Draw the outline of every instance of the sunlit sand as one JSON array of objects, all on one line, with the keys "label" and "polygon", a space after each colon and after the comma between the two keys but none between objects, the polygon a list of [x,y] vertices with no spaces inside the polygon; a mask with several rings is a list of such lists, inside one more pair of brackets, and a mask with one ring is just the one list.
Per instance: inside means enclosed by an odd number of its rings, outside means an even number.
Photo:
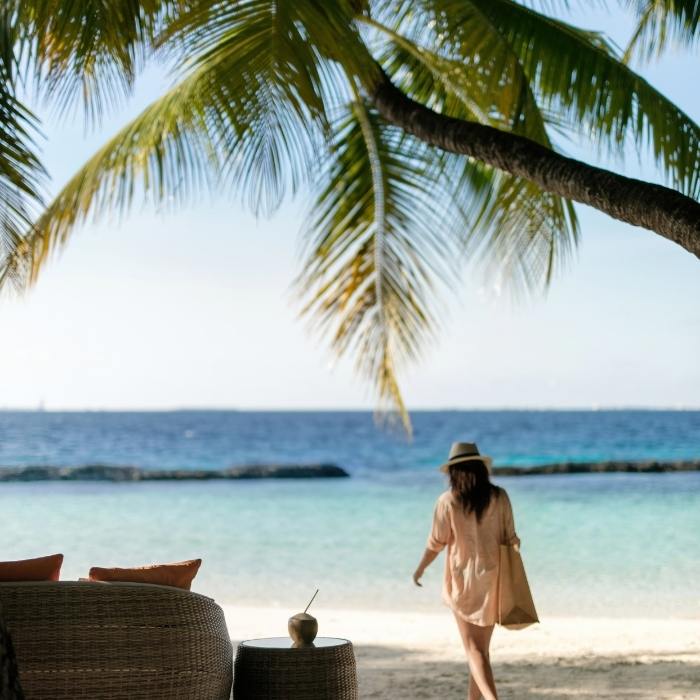
[{"label": "sunlit sand", "polygon": [[[573,698],[696,700],[700,697],[700,619],[582,618],[545,618],[540,625],[518,632],[497,629],[491,649],[501,700],[566,700]],[[318,607],[319,635],[346,637],[355,642],[361,698],[409,699],[414,698],[459,698],[466,695],[466,664],[456,628],[447,609],[434,613],[357,610],[329,610]],[[234,641],[255,636],[286,635],[287,612],[283,609],[225,606],[228,629]]]}]

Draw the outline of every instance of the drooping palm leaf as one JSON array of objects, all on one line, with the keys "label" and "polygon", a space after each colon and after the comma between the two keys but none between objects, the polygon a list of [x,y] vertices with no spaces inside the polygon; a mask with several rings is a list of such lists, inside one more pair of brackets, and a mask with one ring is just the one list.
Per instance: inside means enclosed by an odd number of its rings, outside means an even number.
[{"label": "drooping palm leaf", "polygon": [[473,54],[475,42],[481,41],[480,60],[489,59],[483,55],[491,44],[482,38],[487,32],[494,32],[506,39],[519,59],[540,105],[545,109],[566,118],[573,132],[586,133],[592,137],[600,151],[612,155],[621,155],[630,141],[641,149],[648,148],[674,187],[691,197],[700,197],[700,127],[686,114],[625,64],[616,50],[600,33],[585,31],[509,0],[422,0],[433,12],[451,50]]},{"label": "drooping palm leaf", "polygon": [[23,0],[19,3],[17,21],[23,32],[20,48],[28,65],[35,65],[36,82],[39,90],[59,112],[64,112],[72,106],[82,102],[87,119],[94,121],[129,94],[138,70],[151,52],[152,37],[167,16],[186,4],[184,0],[121,0],[114,2],[107,0]]},{"label": "drooping palm leaf", "polygon": [[[0,286],[3,282],[5,262],[22,251],[23,237],[31,222],[34,213],[41,203],[41,195],[46,175],[36,152],[36,141],[38,134],[38,123],[36,117],[17,99],[16,90],[18,59],[15,53],[17,38],[17,8],[8,2],[0,11]],[[11,284],[17,280],[8,270],[7,279]]]},{"label": "drooping palm leaf", "polygon": [[[475,162],[470,162],[462,176],[471,183],[476,175],[481,183],[486,180],[486,187],[478,193],[472,226],[466,230],[465,241],[467,251],[486,262],[486,273],[498,282],[498,286],[509,290],[518,296],[530,291],[540,291],[549,285],[557,271],[569,261],[579,239],[579,226],[573,203],[544,191],[532,182],[503,173],[497,172]],[[460,203],[463,208],[470,205],[465,196]]]},{"label": "drooping palm leaf", "polygon": [[28,271],[27,282],[32,281],[52,250],[66,242],[74,227],[91,215],[114,209],[125,210],[141,189],[158,201],[168,197],[183,201],[209,177],[218,186],[232,183],[238,195],[256,211],[270,212],[280,203],[289,184],[293,191],[301,182],[307,181],[322,150],[325,116],[319,93],[318,55],[312,51],[296,51],[287,38],[297,30],[296,15],[280,16],[271,0],[254,0],[238,5],[234,21],[225,24],[225,30],[201,40],[194,36],[194,45],[199,49],[181,69],[182,81],[124,128],[83,167],[62,190],[27,235],[21,253],[6,262],[16,276],[21,269]]},{"label": "drooping palm leaf", "polygon": [[[578,239],[578,224],[573,205],[561,197],[545,192],[533,183],[501,173],[464,158],[443,155],[444,168],[455,185],[449,205],[464,214],[463,237],[469,254],[476,254],[488,263],[488,274],[497,274],[506,286],[517,292],[540,290],[550,283],[556,270],[568,261]],[[390,33],[392,41],[382,58],[384,67],[397,85],[411,97],[449,116],[476,121],[520,133],[547,146],[552,146],[546,127],[547,118],[540,110],[517,57],[495,63],[449,60]],[[477,174],[483,186],[475,187]],[[493,89],[496,82],[502,83],[500,89]]]},{"label": "drooping palm leaf", "polygon": [[425,12],[404,12],[401,21],[394,20],[391,27],[370,18],[364,21],[390,40],[380,55],[380,61],[394,81],[404,92],[420,102],[446,115],[479,122],[524,135],[547,146],[551,145],[546,129],[546,122],[559,126],[554,113],[545,115],[536,100],[530,81],[510,44],[499,34],[475,25],[477,32],[462,42],[459,52],[441,50],[446,40],[436,30],[437,26]]},{"label": "drooping palm leaf", "polygon": [[146,110],[106,144],[77,172],[24,235],[23,243],[16,254],[7,258],[0,273],[0,282],[11,277],[24,286],[33,282],[52,251],[65,244],[75,228],[92,214],[96,217],[109,210],[126,211],[139,191],[156,202],[171,198],[182,201],[199,188],[208,169],[207,158],[217,159],[210,140],[216,136],[208,133],[227,120],[225,113],[212,116],[191,110],[187,119],[181,112],[181,103],[195,100],[203,77],[195,74],[190,82],[184,82]]},{"label": "drooping palm leaf", "polygon": [[694,49],[700,37],[700,0],[625,0],[624,4],[634,9],[638,19],[638,25],[628,45],[625,55],[626,60],[636,55],[649,59],[660,54],[671,44],[684,44]]},{"label": "drooping palm leaf", "polygon": [[408,431],[411,423],[398,385],[397,371],[407,360],[416,358],[435,327],[434,302],[430,295],[440,280],[448,280],[455,249],[454,224],[444,206],[448,194],[439,169],[429,150],[414,143],[410,148],[404,135],[381,122],[361,101],[353,102],[336,124],[329,160],[320,179],[308,232],[308,258],[298,284],[307,301],[303,314],[311,318],[315,329],[330,336],[333,349],[338,355],[353,354],[359,371],[376,385],[380,400],[397,410]]},{"label": "drooping palm leaf", "polygon": [[254,113],[249,115],[250,126],[242,137],[244,152],[230,154],[242,163],[235,168],[237,175],[234,184],[250,193],[248,205],[255,211],[268,214],[276,209],[288,189],[293,193],[308,179],[321,146],[320,140],[328,130],[328,111],[348,94],[344,73],[333,70],[330,58],[338,59],[353,74],[374,70],[373,64],[362,61],[360,38],[352,22],[353,11],[350,3],[342,0],[330,3],[319,0],[299,3],[288,0],[247,0],[237,3],[206,0],[194,5],[167,26],[157,41],[183,58],[186,69],[228,60],[231,53],[238,54],[245,50],[248,64],[239,66],[241,79],[230,78],[228,82],[233,94],[243,89],[255,95],[251,103],[252,109],[261,109],[259,121]]}]

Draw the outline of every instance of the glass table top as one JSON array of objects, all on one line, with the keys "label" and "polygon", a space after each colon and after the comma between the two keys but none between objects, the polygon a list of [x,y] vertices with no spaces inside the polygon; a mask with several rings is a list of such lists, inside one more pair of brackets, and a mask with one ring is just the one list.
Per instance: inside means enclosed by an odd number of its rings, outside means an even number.
[{"label": "glass table top", "polygon": [[[289,637],[270,637],[272,638],[252,639],[241,642],[242,645],[247,647],[276,649],[294,649],[293,642]],[[340,646],[347,644],[349,640],[338,638],[322,637],[318,637],[314,640],[313,644],[302,648],[318,648]]]}]

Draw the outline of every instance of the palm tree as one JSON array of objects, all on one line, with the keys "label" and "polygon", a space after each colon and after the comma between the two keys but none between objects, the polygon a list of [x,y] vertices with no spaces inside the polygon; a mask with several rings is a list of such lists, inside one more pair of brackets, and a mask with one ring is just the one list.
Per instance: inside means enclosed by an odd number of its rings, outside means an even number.
[{"label": "palm tree", "polygon": [[[435,289],[452,276],[461,250],[484,258],[517,288],[528,290],[545,286],[575,247],[579,233],[574,201],[586,203],[616,218],[655,231],[700,257],[700,126],[627,66],[626,55],[657,53],[673,38],[692,44],[698,32],[700,0],[624,0],[638,12],[638,29],[624,56],[601,33],[585,31],[534,9],[539,4],[507,0],[90,0],[4,0],[1,109],[15,115],[0,132],[0,182],[9,183],[2,202],[39,202],[41,168],[30,147],[31,116],[14,98],[17,70],[33,71],[45,95],[67,110],[81,96],[90,121],[127,93],[144,62],[160,57],[173,65],[174,85],[94,154],[28,227],[27,207],[11,206],[12,218],[3,221],[0,284],[31,285],[47,259],[89,215],[128,208],[136,196],[184,201],[211,184],[230,187],[257,213],[271,214],[287,195],[308,187],[313,194],[305,234],[308,258],[298,279],[306,316],[338,354],[354,354],[359,371],[376,385],[381,405],[395,409],[409,431],[410,425],[397,380],[397,368],[416,357],[436,327]],[[629,147],[651,151],[669,186],[638,181],[562,155],[559,147],[566,137],[588,137],[602,154],[621,157]]]}]

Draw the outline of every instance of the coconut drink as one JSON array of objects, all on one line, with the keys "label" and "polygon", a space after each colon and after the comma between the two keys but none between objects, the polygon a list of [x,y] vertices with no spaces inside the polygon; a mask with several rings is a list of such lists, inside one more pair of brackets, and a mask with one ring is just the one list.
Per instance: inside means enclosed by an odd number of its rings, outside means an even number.
[{"label": "coconut drink", "polygon": [[302,613],[298,613],[289,618],[288,623],[288,630],[290,638],[293,640],[295,647],[312,646],[318,632],[318,623],[315,617],[311,616],[307,611],[319,591],[317,589],[308,605]]}]

